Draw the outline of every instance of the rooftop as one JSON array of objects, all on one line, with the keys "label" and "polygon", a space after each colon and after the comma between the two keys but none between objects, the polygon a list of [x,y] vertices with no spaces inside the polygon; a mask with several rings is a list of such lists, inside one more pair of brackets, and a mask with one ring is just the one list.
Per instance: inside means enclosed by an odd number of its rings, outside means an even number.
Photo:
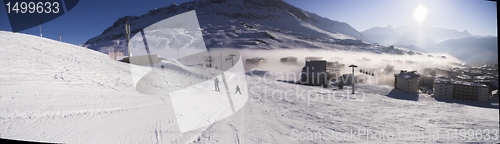
[{"label": "rooftop", "polygon": [[420,77],[420,75],[415,72],[417,71],[406,71],[402,70],[399,74],[396,74],[394,75],[404,79],[411,79]]},{"label": "rooftop", "polygon": [[282,59],[296,59],[298,58],[293,56],[290,56],[281,58]]},{"label": "rooftop", "polygon": [[462,81],[455,81],[448,78],[438,77],[437,77],[434,82],[436,84],[455,84],[462,85],[475,86],[486,87],[486,85],[485,84],[477,83],[468,82]]},{"label": "rooftop", "polygon": [[480,83],[476,83],[461,81],[453,81],[454,84],[464,85],[473,86],[477,86],[486,87],[486,85]]},{"label": "rooftop", "polygon": [[438,83],[445,84],[446,83],[447,84],[451,84],[452,82],[452,80],[448,78],[440,77],[436,77],[435,81],[434,82],[434,83]]},{"label": "rooftop", "polygon": [[326,60],[324,59],[309,59],[311,60],[306,60],[306,62],[326,62]]}]

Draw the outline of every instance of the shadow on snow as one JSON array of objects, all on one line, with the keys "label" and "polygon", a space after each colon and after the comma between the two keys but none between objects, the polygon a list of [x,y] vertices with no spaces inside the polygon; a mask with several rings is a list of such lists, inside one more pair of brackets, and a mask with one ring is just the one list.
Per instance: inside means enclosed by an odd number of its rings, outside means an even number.
[{"label": "shadow on snow", "polygon": [[390,91],[389,94],[385,95],[391,98],[404,100],[417,101],[419,100],[419,98],[418,94],[411,93],[407,93],[401,90],[397,89],[394,89]]},{"label": "shadow on snow", "polygon": [[[491,99],[486,103],[477,102],[473,101],[466,101],[462,100],[448,99],[440,98],[436,98],[434,99],[440,102],[453,103],[465,105],[478,107],[485,108],[499,109],[498,101],[498,97],[497,99]],[[496,103],[496,105],[495,105],[491,103]]]}]

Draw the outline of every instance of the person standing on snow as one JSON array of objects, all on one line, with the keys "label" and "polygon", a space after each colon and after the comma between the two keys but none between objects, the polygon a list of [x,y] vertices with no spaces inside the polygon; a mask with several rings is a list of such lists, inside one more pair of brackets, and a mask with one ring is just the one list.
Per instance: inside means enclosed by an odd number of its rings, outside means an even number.
[{"label": "person standing on snow", "polygon": [[220,91],[219,86],[219,81],[217,77],[215,77],[214,81],[215,91]]},{"label": "person standing on snow", "polygon": [[235,95],[237,93],[239,93],[241,96],[241,92],[239,86],[237,84],[236,89]]}]

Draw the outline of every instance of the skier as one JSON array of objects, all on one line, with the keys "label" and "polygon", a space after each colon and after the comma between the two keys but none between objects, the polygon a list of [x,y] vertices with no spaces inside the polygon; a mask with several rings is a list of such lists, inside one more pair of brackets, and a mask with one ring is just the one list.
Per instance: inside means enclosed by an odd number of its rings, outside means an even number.
[{"label": "skier", "polygon": [[241,92],[239,86],[237,84],[236,89],[235,95],[237,93],[239,93],[241,96]]},{"label": "skier", "polygon": [[220,91],[219,86],[219,81],[217,77],[214,79],[215,92],[216,91]]}]

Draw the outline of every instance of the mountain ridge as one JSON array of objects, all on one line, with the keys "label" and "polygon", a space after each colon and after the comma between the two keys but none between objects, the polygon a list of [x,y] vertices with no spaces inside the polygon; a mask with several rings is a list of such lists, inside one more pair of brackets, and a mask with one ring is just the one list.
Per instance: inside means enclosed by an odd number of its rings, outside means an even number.
[{"label": "mountain ridge", "polygon": [[469,63],[474,64],[493,64],[498,63],[498,37],[485,37],[481,38],[475,37],[467,37],[465,38],[451,39],[438,43],[433,49],[434,52],[438,52],[447,53]]},{"label": "mountain ridge", "polygon": [[[308,12],[289,4],[282,0],[259,0],[255,1],[251,0],[200,0],[182,3],[181,5],[174,4],[160,8],[154,9],[140,16],[125,16],[120,18],[111,26],[104,30],[101,34],[86,41],[85,46],[98,51],[105,52],[102,47],[108,47],[114,44],[108,41],[114,41],[118,39],[122,40],[125,38],[124,29],[125,20],[131,25],[131,33],[136,33],[153,23],[184,12],[195,10],[201,28],[205,29],[203,35],[206,40],[212,38],[214,34],[208,31],[217,29],[222,30],[218,27],[232,27],[233,31],[237,31],[238,27],[232,22],[236,21],[243,25],[246,32],[254,30],[270,31],[291,31],[291,33],[307,35],[309,37],[324,37],[333,41],[344,39],[351,39],[364,40],[364,36],[358,31],[347,23],[331,20],[313,13]],[[207,48],[212,48],[214,45],[207,44]],[[211,28],[215,25],[219,26],[216,28]],[[315,45],[309,44],[304,46]]]}]

